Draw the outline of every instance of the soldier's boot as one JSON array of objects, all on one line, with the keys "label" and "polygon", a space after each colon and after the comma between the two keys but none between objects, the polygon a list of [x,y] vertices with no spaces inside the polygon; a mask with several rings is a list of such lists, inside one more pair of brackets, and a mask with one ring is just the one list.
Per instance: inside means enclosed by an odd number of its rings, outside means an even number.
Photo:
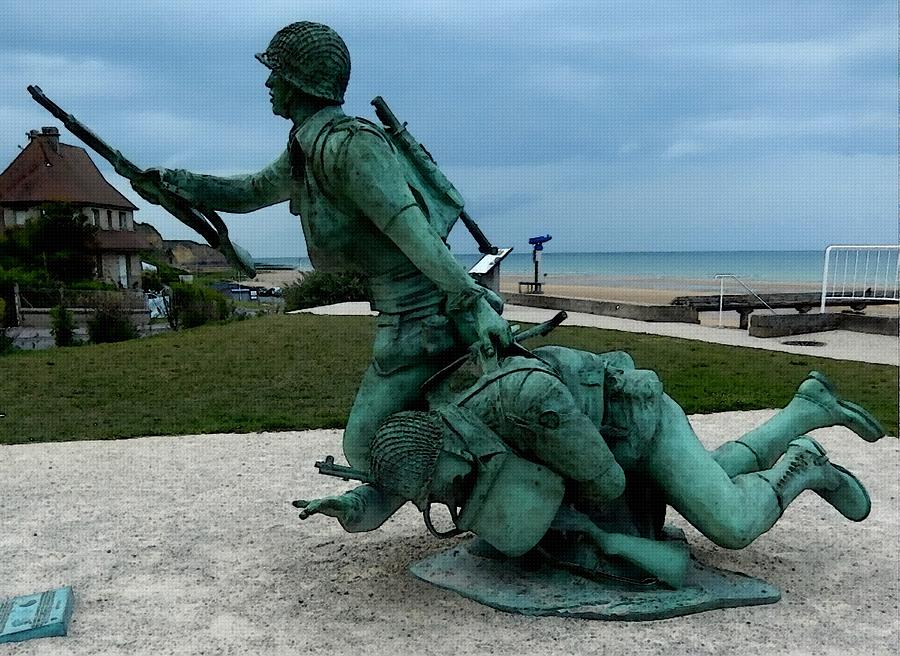
[{"label": "soldier's boot", "polygon": [[868,442],[874,442],[885,436],[885,431],[873,415],[857,404],[841,399],[838,395],[833,383],[823,374],[816,371],[811,371],[803,382],[795,395],[795,400],[810,403],[817,407],[819,412],[827,417],[828,425],[838,425],[846,427]]},{"label": "soldier's boot", "polygon": [[715,459],[730,476],[766,469],[772,466],[785,451],[790,441],[815,429],[838,425],[845,426],[867,441],[873,442],[884,436],[885,432],[876,419],[862,407],[839,397],[833,384],[820,372],[812,371],[802,382],[790,403],[769,420],[738,439],[723,445],[712,454]]},{"label": "soldier's boot", "polygon": [[809,489],[814,491],[847,518],[853,521],[861,521],[867,517],[871,508],[870,498],[862,484],[852,473],[841,467],[830,462],[823,447],[813,439],[805,436],[792,441],[780,461],[770,469],[755,474],[767,481],[775,493],[781,512],[803,491]]}]

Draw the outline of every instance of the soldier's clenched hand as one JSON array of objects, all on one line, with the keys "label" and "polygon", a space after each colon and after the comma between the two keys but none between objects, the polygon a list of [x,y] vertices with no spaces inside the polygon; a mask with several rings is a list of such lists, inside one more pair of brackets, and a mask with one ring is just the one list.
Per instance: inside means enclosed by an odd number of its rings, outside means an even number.
[{"label": "soldier's clenched hand", "polygon": [[475,328],[481,347],[487,355],[492,356],[495,348],[506,349],[512,342],[512,335],[508,322],[495,311],[486,300],[480,299],[474,310],[474,320]]}]

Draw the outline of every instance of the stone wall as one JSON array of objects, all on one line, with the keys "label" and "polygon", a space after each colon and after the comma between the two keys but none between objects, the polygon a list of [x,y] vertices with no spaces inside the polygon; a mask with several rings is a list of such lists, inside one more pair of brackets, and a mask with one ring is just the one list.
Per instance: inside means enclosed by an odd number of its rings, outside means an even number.
[{"label": "stone wall", "polygon": [[604,301],[550,296],[542,294],[530,294],[502,293],[503,300],[509,304],[599,315],[653,322],[672,322],[699,323],[699,313],[693,308],[684,306],[662,305],[645,305],[612,301]]}]

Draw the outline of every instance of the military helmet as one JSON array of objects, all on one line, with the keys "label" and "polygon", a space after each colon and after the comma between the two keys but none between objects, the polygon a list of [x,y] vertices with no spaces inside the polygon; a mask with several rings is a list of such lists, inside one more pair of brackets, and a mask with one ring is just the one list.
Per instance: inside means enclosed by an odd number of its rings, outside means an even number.
[{"label": "military helmet", "polygon": [[290,24],[276,33],[265,52],[256,54],[256,58],[267,67],[307,94],[342,104],[350,73],[350,58],[348,49],[339,35],[327,25],[304,21]]},{"label": "military helmet", "polygon": [[389,416],[377,430],[371,444],[370,471],[377,486],[390,493],[411,500],[422,509],[426,505],[429,490],[443,442],[443,421],[437,412],[403,411]]}]

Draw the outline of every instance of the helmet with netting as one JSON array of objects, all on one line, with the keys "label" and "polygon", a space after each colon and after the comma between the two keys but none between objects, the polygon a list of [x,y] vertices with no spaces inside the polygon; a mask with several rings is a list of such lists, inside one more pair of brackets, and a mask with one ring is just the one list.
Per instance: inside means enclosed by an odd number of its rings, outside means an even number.
[{"label": "helmet with netting", "polygon": [[276,33],[265,52],[256,54],[256,58],[267,67],[307,94],[339,103],[344,103],[344,94],[350,77],[350,58],[348,49],[339,35],[328,26],[312,22],[304,21],[290,24]]},{"label": "helmet with netting", "polygon": [[429,490],[443,442],[443,421],[437,412],[403,411],[389,416],[381,425],[376,432],[371,445],[370,470],[376,485],[389,493],[411,500],[421,508],[426,504]]}]

